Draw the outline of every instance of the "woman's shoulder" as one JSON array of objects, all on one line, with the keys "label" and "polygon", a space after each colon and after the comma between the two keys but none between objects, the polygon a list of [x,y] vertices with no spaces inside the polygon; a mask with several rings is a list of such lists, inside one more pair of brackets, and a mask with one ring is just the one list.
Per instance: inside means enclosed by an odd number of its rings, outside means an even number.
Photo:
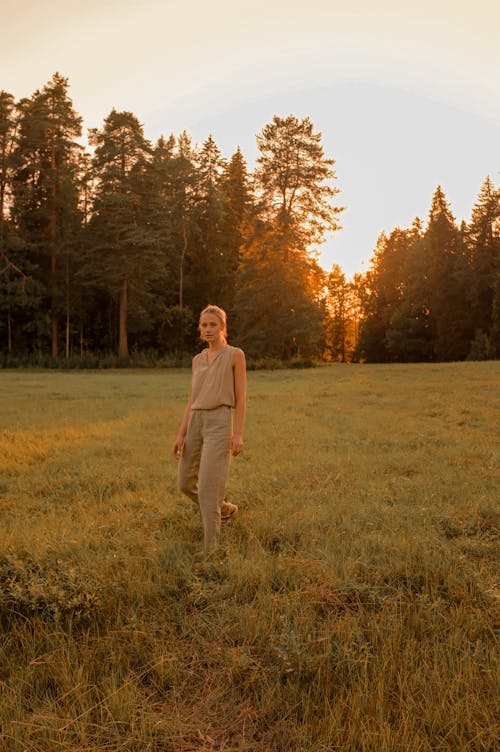
[{"label": "woman's shoulder", "polygon": [[232,361],[234,362],[238,360],[241,362],[245,362],[245,358],[244,351],[239,347],[233,346],[229,346],[231,354]]},{"label": "woman's shoulder", "polygon": [[193,356],[192,360],[192,364],[194,365],[199,362],[206,359],[206,350],[209,348],[204,348],[202,351]]}]

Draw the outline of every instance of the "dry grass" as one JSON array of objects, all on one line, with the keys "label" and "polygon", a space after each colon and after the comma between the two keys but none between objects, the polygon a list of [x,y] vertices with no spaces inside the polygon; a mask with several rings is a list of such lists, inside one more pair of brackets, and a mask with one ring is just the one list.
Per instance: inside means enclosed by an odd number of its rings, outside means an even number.
[{"label": "dry grass", "polygon": [[477,752],[498,748],[498,534],[500,521],[498,471],[498,362],[399,366],[330,366],[307,371],[251,372],[246,453],[232,463],[230,497],[240,505],[239,517],[224,527],[221,548],[209,559],[202,556],[199,514],[176,492],[175,465],[167,456],[181,417],[190,375],[186,370],[64,373],[21,371],[0,373],[0,624],[0,748],[6,752],[330,752]]}]

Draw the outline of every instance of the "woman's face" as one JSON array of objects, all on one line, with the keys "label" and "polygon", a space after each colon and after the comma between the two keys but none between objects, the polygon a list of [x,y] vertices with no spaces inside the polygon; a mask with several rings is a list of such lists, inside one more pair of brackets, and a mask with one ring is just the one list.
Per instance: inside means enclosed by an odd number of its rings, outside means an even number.
[{"label": "woman's face", "polygon": [[216,315],[209,313],[203,313],[200,319],[199,327],[201,339],[209,343],[212,342],[219,342],[222,338],[224,334],[222,324]]}]

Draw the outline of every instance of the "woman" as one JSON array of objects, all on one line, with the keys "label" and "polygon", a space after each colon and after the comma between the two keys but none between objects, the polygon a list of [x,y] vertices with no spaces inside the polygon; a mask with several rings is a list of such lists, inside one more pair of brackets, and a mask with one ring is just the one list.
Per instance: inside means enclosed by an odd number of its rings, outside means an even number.
[{"label": "woman", "polygon": [[[227,322],[225,312],[217,306],[209,305],[200,313],[199,326],[200,337],[209,346],[193,358],[191,391],[179,432],[172,448],[174,456],[179,460],[178,475],[179,489],[199,505],[204,529],[204,545],[206,549],[216,545],[220,535],[221,521],[228,519],[237,512],[238,507],[224,500],[229,467],[230,455],[239,455],[243,449],[243,430],[246,408],[246,365],[243,351],[227,344]],[[231,420],[231,408],[234,408],[234,425]]]}]

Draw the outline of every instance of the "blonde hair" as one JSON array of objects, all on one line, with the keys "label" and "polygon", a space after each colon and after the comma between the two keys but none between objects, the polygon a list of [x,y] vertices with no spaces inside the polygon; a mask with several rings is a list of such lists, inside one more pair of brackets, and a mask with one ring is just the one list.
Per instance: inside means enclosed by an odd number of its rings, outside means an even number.
[{"label": "blonde hair", "polygon": [[199,324],[201,321],[201,319],[204,314],[211,314],[217,317],[221,325],[222,333],[225,338],[227,337],[227,317],[226,313],[223,309],[218,306],[212,304],[208,304],[201,312],[199,318]]}]

